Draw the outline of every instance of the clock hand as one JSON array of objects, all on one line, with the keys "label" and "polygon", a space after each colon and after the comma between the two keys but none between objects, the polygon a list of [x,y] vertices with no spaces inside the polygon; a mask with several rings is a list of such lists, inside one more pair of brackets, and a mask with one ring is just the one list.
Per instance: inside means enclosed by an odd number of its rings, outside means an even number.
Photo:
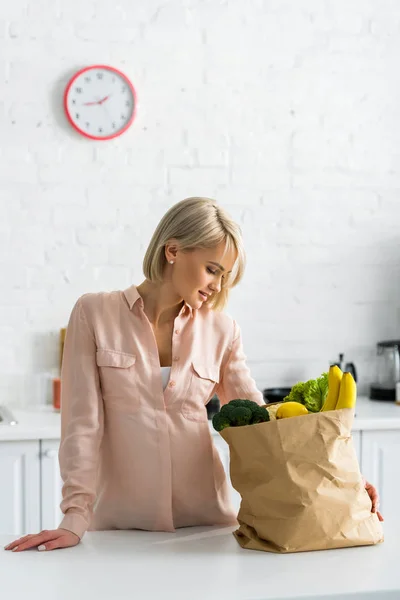
[{"label": "clock hand", "polygon": [[113,121],[112,118],[109,113],[105,105],[103,108],[107,116],[110,120],[111,123]]},{"label": "clock hand", "polygon": [[106,100],[108,100],[109,97],[110,99],[110,95],[109,95],[105,97],[101,100],[100,100],[99,104],[103,104]]},{"label": "clock hand", "polygon": [[82,104],[86,106],[93,105],[101,104],[101,101],[94,101],[96,102],[90,102],[84,103]]}]

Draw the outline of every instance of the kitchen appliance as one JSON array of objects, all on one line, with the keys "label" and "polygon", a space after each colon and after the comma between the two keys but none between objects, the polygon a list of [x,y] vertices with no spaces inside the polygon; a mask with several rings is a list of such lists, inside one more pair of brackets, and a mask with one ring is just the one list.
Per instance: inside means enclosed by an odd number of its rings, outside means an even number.
[{"label": "kitchen appliance", "polygon": [[376,381],[371,384],[370,389],[370,399],[375,400],[384,400],[395,401],[396,397],[396,385],[400,380],[400,340],[390,340],[388,341],[382,341],[377,343],[377,364]]},{"label": "kitchen appliance", "polygon": [[282,402],[285,397],[290,393],[292,387],[276,387],[274,388],[267,388],[263,390],[263,394],[264,400],[266,404],[278,402]]}]

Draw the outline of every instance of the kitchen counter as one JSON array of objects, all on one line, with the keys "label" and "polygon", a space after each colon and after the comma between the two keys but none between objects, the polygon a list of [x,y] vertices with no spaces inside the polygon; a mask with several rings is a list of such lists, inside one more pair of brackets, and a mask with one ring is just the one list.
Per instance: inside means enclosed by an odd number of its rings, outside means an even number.
[{"label": "kitchen counter", "polygon": [[[50,406],[27,409],[21,409],[10,407],[19,424],[13,426],[0,423],[0,441],[39,439],[60,439],[60,413]],[[400,429],[400,407],[393,402],[372,401],[365,397],[359,397],[357,401],[356,416],[354,420],[353,431],[366,430],[387,430]],[[219,435],[212,427],[210,421],[210,429],[213,435]]]},{"label": "kitchen counter", "polygon": [[21,409],[8,406],[17,421],[17,425],[9,425],[4,423],[0,423],[0,441],[24,440],[51,439],[59,439],[61,430],[61,417],[60,412],[55,410],[52,406],[36,407],[29,409]]},{"label": "kitchen counter", "polygon": [[197,527],[180,529],[173,533],[134,531],[88,532],[77,547],[40,553],[35,549],[18,553],[1,550],[5,545],[13,540],[12,536],[0,536],[0,565],[2,597],[17,600],[64,600],[93,598],[97,600],[167,599],[176,600],[267,600],[370,600],[400,600],[400,572],[398,568],[398,543],[400,528],[391,525],[385,533],[385,541],[375,546],[286,554],[275,554],[241,549],[232,535],[233,527]]}]

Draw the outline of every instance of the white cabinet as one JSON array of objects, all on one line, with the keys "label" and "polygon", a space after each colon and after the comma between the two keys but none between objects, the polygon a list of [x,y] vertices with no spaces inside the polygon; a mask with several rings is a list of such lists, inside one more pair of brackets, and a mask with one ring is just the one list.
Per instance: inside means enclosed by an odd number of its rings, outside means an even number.
[{"label": "white cabinet", "polygon": [[38,440],[31,441],[8,441],[0,442],[0,468],[1,482],[0,505],[0,534],[12,534],[17,537],[22,535],[40,530],[40,445]]},{"label": "white cabinet", "polygon": [[373,484],[378,490],[380,495],[380,510],[386,522],[390,523],[399,520],[399,507],[400,490],[399,467],[400,445],[400,430],[388,430],[382,431],[372,430],[362,432],[362,471],[365,478]]},{"label": "white cabinet", "polygon": [[60,523],[63,516],[60,509],[60,504],[62,497],[62,483],[59,466],[58,455],[60,440],[41,440],[41,529],[56,529]]},{"label": "white cabinet", "polygon": [[58,527],[62,517],[59,507],[61,500],[62,483],[59,471],[58,454],[59,440],[34,441],[0,441],[0,473],[1,481],[0,504],[0,534],[11,534],[17,537],[30,533],[36,533],[44,529],[54,529]]}]

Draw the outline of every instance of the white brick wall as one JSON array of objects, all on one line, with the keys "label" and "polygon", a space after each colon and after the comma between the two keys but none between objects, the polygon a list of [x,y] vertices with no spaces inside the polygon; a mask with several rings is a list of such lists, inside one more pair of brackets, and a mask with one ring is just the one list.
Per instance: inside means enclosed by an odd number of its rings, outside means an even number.
[{"label": "white brick wall", "polygon": [[[0,402],[26,404],[39,403],[44,374],[58,366],[58,329],[66,324],[73,303],[83,292],[117,289],[142,281],[141,262],[145,248],[159,219],[171,204],[189,195],[215,196],[242,225],[248,253],[248,269],[243,284],[235,290],[228,310],[241,324],[249,363],[260,389],[318,375],[341,350],[359,367],[361,391],[366,391],[373,374],[376,341],[400,336],[400,89],[398,78],[400,47],[400,4],[392,0],[246,0],[215,1],[105,0],[15,0],[3,3],[0,12],[0,279]],[[78,68],[95,63],[111,64],[127,72],[137,89],[139,105],[133,129],[115,141],[98,143],[81,138],[70,129],[63,114],[62,99],[67,81]]]}]

